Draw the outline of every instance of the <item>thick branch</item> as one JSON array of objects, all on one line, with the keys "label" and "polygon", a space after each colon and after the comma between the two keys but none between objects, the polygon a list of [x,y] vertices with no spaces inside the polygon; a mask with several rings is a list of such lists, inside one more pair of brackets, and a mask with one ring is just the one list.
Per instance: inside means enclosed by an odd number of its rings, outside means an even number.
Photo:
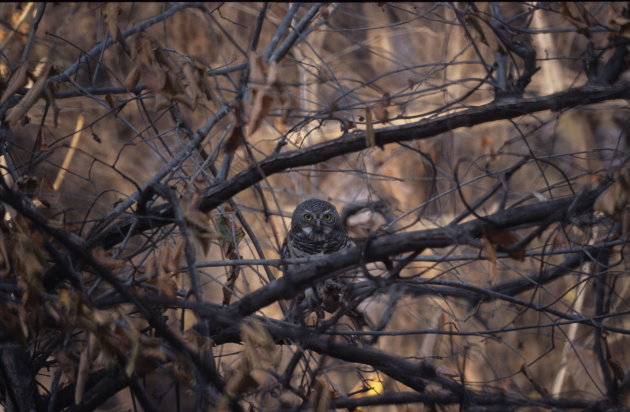
[{"label": "thick branch", "polygon": [[[437,404],[444,405],[461,403],[461,401],[456,395],[439,392],[422,393],[408,392],[387,392],[380,395],[357,398],[340,398],[332,401],[332,407],[337,408],[344,408],[352,410],[362,406],[407,404],[412,403]],[[546,408],[578,408],[583,409],[596,404],[595,402],[588,402],[580,400],[547,398],[537,399],[524,398],[513,396],[509,396],[502,393],[468,393],[468,406],[496,406],[500,405],[509,410],[509,407],[519,406],[523,407],[528,406],[532,407],[536,406]]]},{"label": "thick branch", "polygon": [[[583,87],[541,97],[515,99],[508,101],[496,102],[430,119],[425,119],[408,125],[388,127],[375,132],[377,146],[383,146],[391,143],[421,139],[426,139],[462,127],[469,127],[488,122],[512,118],[545,110],[559,110],[616,99],[630,98],[630,85],[620,85],[613,87]],[[342,155],[360,151],[368,148],[364,132],[346,133],[339,138],[306,148],[272,155],[237,174],[230,179],[206,189],[199,208],[205,212],[212,210],[235,195],[257,183],[266,177],[292,168],[315,164]],[[132,230],[137,233],[173,222],[173,210],[168,206],[160,206],[152,209],[137,223],[134,217],[126,220],[104,232],[94,243],[107,249],[117,244]]]},{"label": "thick branch", "polygon": [[237,318],[249,315],[271,304],[277,300],[290,298],[298,291],[303,289],[313,282],[332,275],[337,271],[355,266],[361,261],[366,263],[384,260],[390,256],[408,252],[420,251],[429,248],[438,248],[467,243],[470,238],[480,238],[488,229],[502,229],[534,226],[543,222],[561,221],[567,218],[570,211],[575,214],[583,213],[592,207],[593,202],[605,187],[600,188],[565,198],[508,209],[483,218],[456,225],[441,228],[389,235],[375,240],[366,247],[356,247],[323,257],[317,262],[288,271],[284,276],[253,292],[231,305],[228,309]]}]

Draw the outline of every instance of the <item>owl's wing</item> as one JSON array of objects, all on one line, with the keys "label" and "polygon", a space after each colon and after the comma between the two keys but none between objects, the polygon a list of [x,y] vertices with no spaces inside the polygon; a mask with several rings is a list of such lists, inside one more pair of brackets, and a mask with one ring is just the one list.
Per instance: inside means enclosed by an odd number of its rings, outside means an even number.
[{"label": "owl's wing", "polygon": [[[291,249],[289,246],[289,235],[287,235],[281,247],[280,254],[281,259],[287,259],[293,257],[292,254]],[[287,271],[288,269],[288,265],[284,264],[280,266],[280,268],[283,273]]]}]

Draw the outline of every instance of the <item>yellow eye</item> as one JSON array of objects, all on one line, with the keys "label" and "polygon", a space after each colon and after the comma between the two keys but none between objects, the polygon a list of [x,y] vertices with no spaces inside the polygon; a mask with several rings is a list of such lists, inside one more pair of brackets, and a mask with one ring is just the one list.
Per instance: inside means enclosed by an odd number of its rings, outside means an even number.
[{"label": "yellow eye", "polygon": [[324,220],[329,221],[332,219],[332,215],[328,213],[327,213],[323,215]]},{"label": "yellow eye", "polygon": [[304,214],[304,219],[308,221],[310,221],[314,218],[309,214]]}]

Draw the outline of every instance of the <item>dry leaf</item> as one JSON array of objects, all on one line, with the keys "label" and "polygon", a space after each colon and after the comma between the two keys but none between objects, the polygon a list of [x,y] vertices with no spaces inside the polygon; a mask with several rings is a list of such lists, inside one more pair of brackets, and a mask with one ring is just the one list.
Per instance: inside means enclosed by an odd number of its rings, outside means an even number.
[{"label": "dry leaf", "polygon": [[[76,381],[74,397],[74,401],[76,405],[80,405],[82,400],[87,381],[87,379],[90,367],[90,344],[88,343],[83,349],[81,353],[80,358]],[[94,334],[90,334],[89,340],[93,339]]]},{"label": "dry leaf", "polygon": [[66,378],[72,382],[76,382],[78,366],[77,364],[77,360],[71,353],[63,352],[56,352],[54,356],[58,364]]},{"label": "dry leaf", "polygon": [[268,95],[267,93],[259,92],[256,96],[250,117],[249,128],[249,135],[253,135],[269,112],[270,109],[273,102],[273,96]]},{"label": "dry leaf", "polygon": [[58,128],[58,121],[60,112],[60,108],[56,105],[55,90],[56,88],[54,83],[48,83],[48,87],[45,88],[45,94],[47,102],[50,106],[52,110],[53,120],[53,124],[54,128]]},{"label": "dry leaf", "polygon": [[167,97],[160,93],[156,95],[154,103],[154,108],[152,109],[156,112],[163,110],[169,107],[170,103],[170,101]]},{"label": "dry leaf", "polygon": [[365,110],[366,117],[365,115],[366,129],[366,146],[368,147],[372,147],[376,145],[376,139],[373,127],[372,114],[371,110],[367,107]]},{"label": "dry leaf", "polygon": [[[250,56],[250,82],[259,86],[253,90],[253,104],[249,115],[248,130],[249,136],[253,135],[269,112],[274,100],[271,88],[279,89],[281,86],[278,82],[278,67],[276,61],[269,66],[267,66],[262,58],[252,53]],[[264,83],[264,85],[259,84]]]},{"label": "dry leaf", "polygon": [[166,84],[167,77],[166,73],[157,63],[149,65],[147,64],[141,64],[139,76],[140,81],[144,83],[153,93],[157,94],[161,92],[164,88]]},{"label": "dry leaf", "polygon": [[490,262],[496,265],[496,250],[495,248],[485,235],[481,238],[483,249],[487,257]]},{"label": "dry leaf", "polygon": [[630,37],[630,19],[620,16],[616,16],[610,20],[609,24],[614,27],[615,26],[619,28],[619,33],[611,33],[611,36]]},{"label": "dry leaf", "polygon": [[155,54],[153,50],[153,42],[146,33],[140,32],[136,38],[135,45],[131,52],[131,57],[134,62],[140,65],[141,64],[151,65],[157,62]]},{"label": "dry leaf", "polygon": [[625,373],[623,368],[620,362],[618,360],[610,358],[607,358],[607,362],[611,369],[615,378],[621,381],[624,379]]},{"label": "dry leaf", "polygon": [[183,70],[184,77],[187,83],[187,87],[186,89],[187,93],[193,101],[193,106],[196,107],[198,100],[203,94],[199,86],[202,83],[197,79],[198,73],[194,71],[190,64],[185,64]]},{"label": "dry leaf", "polygon": [[267,330],[260,321],[254,318],[251,318],[241,326],[241,338],[245,347],[245,355],[252,369],[270,369],[277,365],[280,360],[280,354],[273,339]]},{"label": "dry leaf", "polygon": [[239,147],[243,140],[243,136],[242,127],[233,122],[231,130],[223,146],[223,151],[228,154],[235,152],[238,147]]},{"label": "dry leaf", "polygon": [[111,258],[106,251],[101,247],[97,247],[99,248],[94,249],[92,253],[93,258],[106,268],[112,271],[117,271],[124,268],[126,265],[125,261]]},{"label": "dry leaf", "polygon": [[4,232],[0,230],[0,278],[4,278],[11,273],[11,264],[8,252],[8,249]]},{"label": "dry leaf", "polygon": [[[501,230],[494,230],[487,233],[488,240],[495,245],[503,247],[508,247],[513,245],[519,242],[519,237],[514,233],[509,231]],[[516,260],[523,261],[525,257],[526,252],[525,248],[521,248],[509,251],[508,255]]]},{"label": "dry leaf", "polygon": [[380,102],[377,102],[374,106],[373,111],[374,109],[374,115],[376,119],[380,122],[384,123],[388,121],[389,120],[387,108],[386,110],[384,103]]},{"label": "dry leaf", "polygon": [[12,124],[16,124],[23,119],[28,111],[44,94],[47,80],[48,80],[52,66],[52,63],[46,63],[42,69],[41,74],[37,80],[29,90],[22,98],[18,104],[12,108],[11,108],[6,117],[6,121]]},{"label": "dry leaf", "polygon": [[191,110],[194,110],[196,106],[196,101],[191,98],[188,94],[177,94],[172,97],[173,99],[174,100],[179,102],[183,104]]},{"label": "dry leaf", "polygon": [[499,52],[505,54],[503,47],[490,27],[482,20],[476,16],[470,15],[466,17],[466,22],[470,24],[473,29],[480,35],[480,40],[494,52]]},{"label": "dry leaf", "polygon": [[594,203],[593,207],[595,211],[603,213],[618,222],[622,223],[622,232],[624,236],[630,232],[630,206],[629,202],[630,196],[630,162],[626,162],[624,165],[614,171],[615,180],[613,184],[600,194]]},{"label": "dry leaf", "polygon": [[383,100],[382,101],[385,107],[387,107],[391,105],[392,103],[391,96],[390,92],[384,92],[382,96]]},{"label": "dry leaf", "polygon": [[220,103],[214,99],[213,86],[210,79],[206,74],[206,69],[198,69],[198,71],[201,83],[200,85],[201,89],[206,97],[208,101],[211,101],[218,105]]},{"label": "dry leaf", "polygon": [[329,386],[325,380],[321,378],[317,378],[310,397],[310,400],[312,404],[311,410],[315,412],[327,412],[329,409],[329,405],[331,397],[331,392]]},{"label": "dry leaf", "polygon": [[140,341],[140,334],[136,328],[130,327],[128,335],[129,336],[131,345],[131,351],[130,355],[127,360],[127,363],[125,367],[125,373],[127,377],[131,377],[135,371],[137,362],[139,358],[141,348]]},{"label": "dry leaf", "polygon": [[135,65],[125,78],[125,79],[123,83],[124,87],[128,90],[133,90],[139,81],[140,79],[140,71],[139,66]]},{"label": "dry leaf", "polygon": [[459,372],[456,371],[444,365],[441,365],[436,368],[436,372],[441,375],[451,378],[456,378],[460,376]]},{"label": "dry leaf", "polygon": [[108,28],[110,37],[115,41],[118,39],[118,18],[121,12],[120,4],[116,2],[107,2],[102,11],[103,17]]},{"label": "dry leaf", "polygon": [[[238,244],[244,236],[244,231],[235,221],[230,213],[230,209],[226,207],[223,213],[215,217],[215,223],[218,232],[223,254],[226,259],[239,259],[238,248]],[[240,266],[230,266],[227,278],[225,285],[223,287],[223,305],[228,306],[231,300],[233,288],[240,274]]]},{"label": "dry leaf", "polygon": [[177,292],[178,288],[177,284],[174,279],[164,276],[159,278],[158,285],[159,291],[167,297],[173,299],[177,297]]},{"label": "dry leaf", "polygon": [[37,151],[42,152],[48,150],[48,146],[44,141],[43,136],[44,132],[43,131],[43,127],[39,127],[36,137],[35,145],[34,145],[37,149]]},{"label": "dry leaf", "polygon": [[197,208],[200,196],[198,192],[195,193],[184,195],[181,200],[182,208],[186,223],[190,232],[191,239],[198,245],[201,247],[203,253],[207,255],[209,252],[212,240],[217,238],[217,234],[212,229],[210,214],[200,211],[198,207]]},{"label": "dry leaf", "polygon": [[7,86],[5,90],[0,99],[0,105],[4,103],[8,99],[13,96],[15,92],[25,85],[27,78],[27,64],[23,63],[21,66],[14,71],[10,78]]}]

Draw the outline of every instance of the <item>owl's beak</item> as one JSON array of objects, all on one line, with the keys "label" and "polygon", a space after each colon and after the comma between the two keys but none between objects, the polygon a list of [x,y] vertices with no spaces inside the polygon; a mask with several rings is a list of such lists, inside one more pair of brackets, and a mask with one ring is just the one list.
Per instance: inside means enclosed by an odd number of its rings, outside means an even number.
[{"label": "owl's beak", "polygon": [[316,230],[319,234],[321,231],[321,222],[322,221],[318,220],[316,222]]}]

